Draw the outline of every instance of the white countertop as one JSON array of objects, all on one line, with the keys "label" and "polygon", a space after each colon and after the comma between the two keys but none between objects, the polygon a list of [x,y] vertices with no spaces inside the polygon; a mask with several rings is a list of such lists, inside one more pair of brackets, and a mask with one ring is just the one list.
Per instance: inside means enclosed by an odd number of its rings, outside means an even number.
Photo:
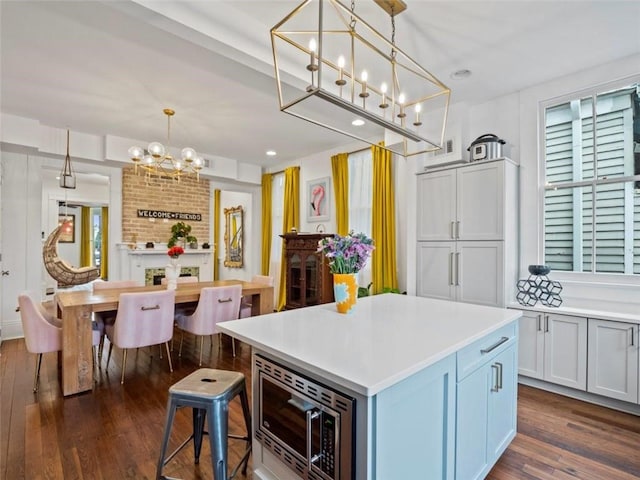
[{"label": "white countertop", "polygon": [[253,317],[217,324],[221,331],[241,340],[264,352],[299,366],[312,373],[367,396],[372,396],[520,317],[519,311],[394,294],[383,294],[358,299],[354,314],[340,314],[333,303]]}]

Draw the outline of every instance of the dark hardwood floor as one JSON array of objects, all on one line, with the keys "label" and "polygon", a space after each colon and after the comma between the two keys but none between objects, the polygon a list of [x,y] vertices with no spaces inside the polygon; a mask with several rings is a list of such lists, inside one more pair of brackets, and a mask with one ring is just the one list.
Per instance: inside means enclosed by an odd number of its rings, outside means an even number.
[{"label": "dark hardwood floor", "polygon": [[[57,363],[55,354],[44,355],[39,394],[32,393],[35,356],[28,353],[22,340],[4,341],[1,346],[0,367],[0,478],[9,480],[28,479],[155,479],[155,469],[164,425],[168,387],[198,368],[192,337],[185,337],[185,350],[181,359],[173,351],[174,373],[169,373],[166,358],[158,359],[158,348],[130,352],[124,386],[120,384],[121,353],[115,349],[109,369],[105,370],[106,352],[94,392],[63,399],[57,379]],[[487,478],[495,480],[524,479],[554,479],[623,480],[640,478],[640,418],[520,385],[518,411],[518,435]],[[243,371],[247,377],[250,394],[250,348],[238,342],[238,357],[232,358],[230,344],[227,338],[220,350],[217,341],[206,352],[204,360],[208,367]],[[191,449],[185,448],[164,470],[165,475],[187,479],[213,478],[208,459],[208,446],[204,444],[200,465],[193,465]],[[191,431],[191,418],[189,410],[178,411],[170,447],[175,448]],[[242,433],[242,414],[237,398],[230,407],[230,423],[232,431]],[[242,443],[230,439],[230,463],[235,464],[242,451]],[[417,471],[415,479],[423,479]]]}]

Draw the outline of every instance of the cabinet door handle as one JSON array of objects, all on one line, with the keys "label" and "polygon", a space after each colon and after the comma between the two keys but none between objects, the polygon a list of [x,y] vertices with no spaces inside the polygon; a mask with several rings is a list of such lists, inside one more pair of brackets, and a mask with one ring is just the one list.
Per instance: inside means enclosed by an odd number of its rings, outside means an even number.
[{"label": "cabinet door handle", "polygon": [[456,278],[455,285],[458,286],[460,285],[459,277],[460,275],[460,254],[459,252],[455,254],[456,258]]},{"label": "cabinet door handle", "polygon": [[451,239],[455,239],[454,226],[454,221],[451,221],[450,224],[450,235]]},{"label": "cabinet door handle", "polygon": [[499,373],[499,369],[498,364],[493,364],[491,365],[492,371],[495,370],[495,380],[492,385],[491,392],[498,392],[499,390],[498,379]]},{"label": "cabinet door handle", "polygon": [[484,349],[481,349],[481,354],[484,354],[489,353],[497,348],[501,345],[505,343],[509,340],[509,339],[510,338],[502,336],[497,342],[490,346]]},{"label": "cabinet door handle", "polygon": [[541,319],[542,315],[540,314],[538,314],[537,317],[537,323],[538,327],[537,329],[538,331],[542,331],[542,323]]},{"label": "cabinet door handle", "polygon": [[454,254],[452,251],[449,256],[449,285],[452,286],[453,286],[453,270]]},{"label": "cabinet door handle", "polygon": [[545,333],[548,333],[549,331],[549,316],[547,315],[545,315]]},{"label": "cabinet door handle", "polygon": [[498,380],[497,387],[500,391],[503,387],[503,364],[499,362],[495,362],[498,367]]},{"label": "cabinet door handle", "polygon": [[630,346],[635,346],[634,337],[634,331],[635,327],[631,327],[630,329],[631,337],[631,342]]},{"label": "cabinet door handle", "polygon": [[456,221],[456,239],[459,239],[460,237],[460,221]]}]

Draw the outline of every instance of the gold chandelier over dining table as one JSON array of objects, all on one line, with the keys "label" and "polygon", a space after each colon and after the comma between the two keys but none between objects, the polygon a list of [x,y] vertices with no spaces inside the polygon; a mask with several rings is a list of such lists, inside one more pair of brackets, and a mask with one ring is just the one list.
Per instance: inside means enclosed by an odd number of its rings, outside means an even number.
[{"label": "gold chandelier over dining table", "polygon": [[166,107],[163,112],[167,117],[167,137],[166,146],[159,142],[150,142],[146,150],[138,146],[131,146],[128,151],[131,159],[134,162],[136,174],[140,168],[149,176],[155,175],[162,177],[167,177],[179,181],[182,175],[194,174],[199,181],[199,172],[203,167],[204,161],[192,147],[186,147],[181,150],[181,158],[177,159],[172,156],[170,151],[171,125],[171,117],[175,115],[175,111]]}]

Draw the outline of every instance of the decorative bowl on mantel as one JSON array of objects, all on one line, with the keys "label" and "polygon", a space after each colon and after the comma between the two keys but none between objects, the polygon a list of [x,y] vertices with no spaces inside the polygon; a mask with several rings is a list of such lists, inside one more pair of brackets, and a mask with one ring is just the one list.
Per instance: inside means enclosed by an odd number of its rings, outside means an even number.
[{"label": "decorative bowl on mantel", "polygon": [[550,267],[549,267],[545,265],[529,265],[528,270],[530,274],[535,275],[546,275],[551,271]]}]

